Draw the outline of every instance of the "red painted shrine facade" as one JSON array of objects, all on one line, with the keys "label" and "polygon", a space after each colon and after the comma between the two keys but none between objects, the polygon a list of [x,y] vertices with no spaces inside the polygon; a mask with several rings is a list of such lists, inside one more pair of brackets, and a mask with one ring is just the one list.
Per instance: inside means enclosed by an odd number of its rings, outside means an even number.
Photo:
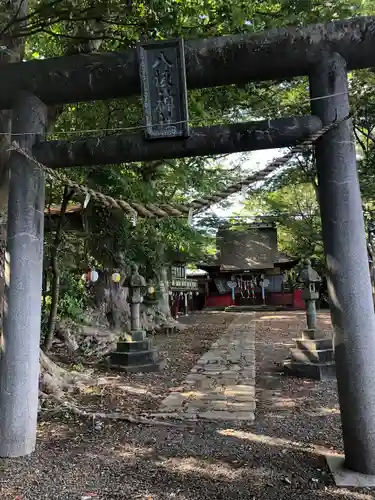
[{"label": "red painted shrine facade", "polygon": [[214,261],[210,263],[200,263],[198,267],[207,272],[205,307],[224,307],[234,305],[258,305],[283,306],[298,309],[304,309],[304,302],[302,298],[302,290],[293,289],[288,278],[289,272],[300,260],[289,256],[278,251],[277,242],[277,229],[274,222],[256,222],[256,223],[227,226],[222,226],[217,232],[217,254]]}]

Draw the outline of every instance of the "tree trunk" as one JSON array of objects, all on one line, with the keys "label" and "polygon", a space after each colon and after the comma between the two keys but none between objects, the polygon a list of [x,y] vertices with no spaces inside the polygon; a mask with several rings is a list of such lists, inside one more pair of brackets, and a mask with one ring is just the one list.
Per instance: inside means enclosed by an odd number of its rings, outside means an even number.
[{"label": "tree trunk", "polygon": [[167,266],[162,266],[159,277],[160,289],[161,289],[158,303],[158,307],[161,312],[165,317],[166,323],[173,321],[170,309],[169,302],[169,290],[168,281]]},{"label": "tree trunk", "polygon": [[71,330],[68,325],[62,322],[55,326],[54,334],[56,338],[63,342],[67,349],[70,355],[71,355],[79,349],[79,345],[76,339],[74,334],[72,334]]},{"label": "tree trunk", "polygon": [[58,309],[58,305],[60,289],[60,272],[59,272],[57,255],[52,255],[51,260],[52,279],[51,284],[51,303],[47,326],[47,329],[43,344],[43,348],[46,354],[52,346],[56,323]]},{"label": "tree trunk", "polygon": [[40,349],[40,370],[39,389],[43,392],[56,394],[60,396],[65,392],[74,392],[79,390],[80,385],[90,382],[94,382],[88,377],[82,374],[68,371],[62,368],[55,363]]},{"label": "tree trunk", "polygon": [[65,187],[61,206],[60,215],[57,226],[54,242],[52,246],[51,255],[52,280],[51,287],[51,306],[46,335],[44,341],[44,350],[47,354],[52,345],[55,330],[58,308],[60,285],[60,273],[58,265],[58,253],[62,238],[63,232],[63,224],[68,203],[72,193]]}]

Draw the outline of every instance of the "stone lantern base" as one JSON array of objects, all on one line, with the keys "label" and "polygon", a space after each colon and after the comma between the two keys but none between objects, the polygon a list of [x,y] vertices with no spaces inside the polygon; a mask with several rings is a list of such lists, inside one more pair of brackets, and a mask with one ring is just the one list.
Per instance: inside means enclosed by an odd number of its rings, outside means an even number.
[{"label": "stone lantern base", "polygon": [[127,339],[119,341],[115,352],[111,353],[109,359],[109,367],[114,370],[136,373],[154,372],[158,371],[162,368],[159,357],[158,349],[152,345],[152,340],[146,337],[146,333],[142,331],[133,332]]},{"label": "stone lantern base", "polygon": [[294,339],[295,345],[290,351],[290,355],[283,363],[283,368],[286,374],[299,377],[320,380],[330,380],[336,378],[332,333],[319,330],[303,330],[302,337],[298,339]]}]

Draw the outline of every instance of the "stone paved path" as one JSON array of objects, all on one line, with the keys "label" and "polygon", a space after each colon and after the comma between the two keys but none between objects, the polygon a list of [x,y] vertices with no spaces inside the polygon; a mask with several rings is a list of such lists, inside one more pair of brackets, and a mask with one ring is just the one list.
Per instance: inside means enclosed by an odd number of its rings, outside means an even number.
[{"label": "stone paved path", "polygon": [[155,416],[167,418],[169,417],[193,420],[204,419],[211,421],[254,421],[255,401],[255,330],[254,313],[238,313],[225,333],[219,340],[212,344],[211,349],[200,358],[181,386],[181,392],[173,392],[162,401],[159,411]]}]

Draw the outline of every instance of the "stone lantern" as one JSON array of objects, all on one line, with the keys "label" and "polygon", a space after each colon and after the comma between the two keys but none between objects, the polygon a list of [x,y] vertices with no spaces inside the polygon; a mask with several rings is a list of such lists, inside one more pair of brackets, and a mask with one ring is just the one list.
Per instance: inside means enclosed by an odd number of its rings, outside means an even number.
[{"label": "stone lantern", "polygon": [[319,298],[319,293],[316,289],[316,285],[321,282],[321,279],[317,272],[311,267],[311,262],[308,258],[304,262],[304,266],[301,271],[297,278],[299,282],[304,284],[304,288],[303,297],[306,303],[306,308],[307,330],[311,330],[311,338],[314,338],[314,333],[317,327],[316,320],[316,302]]},{"label": "stone lantern", "polygon": [[129,287],[129,301],[131,305],[131,330],[130,335],[124,335],[124,338],[118,341],[116,351],[110,354],[110,368],[128,372],[144,372],[157,371],[162,367],[159,361],[158,350],[152,344],[152,340],[146,336],[146,332],[141,328],[140,313],[140,306],[143,301],[143,297],[147,292],[147,287],[145,278],[139,274],[137,265],[133,264],[130,277],[125,281],[125,285]]},{"label": "stone lantern", "polygon": [[140,318],[140,305],[143,301],[143,297],[146,293],[147,289],[146,281],[144,277],[139,274],[137,265],[133,263],[132,268],[132,272],[129,278],[126,280],[125,285],[127,285],[129,289],[129,301],[131,305],[131,333],[133,341],[140,341],[144,340],[146,336],[146,332],[141,329]]},{"label": "stone lantern", "polygon": [[295,339],[295,346],[290,349],[290,356],[283,363],[283,368],[287,374],[300,377],[320,380],[335,379],[335,369],[333,341],[331,332],[326,332],[317,328],[316,300],[320,297],[315,286],[322,281],[317,272],[312,268],[310,260],[306,259],[297,280],[304,285],[303,297],[306,303],[306,311],[307,329],[304,329],[300,338]]}]

